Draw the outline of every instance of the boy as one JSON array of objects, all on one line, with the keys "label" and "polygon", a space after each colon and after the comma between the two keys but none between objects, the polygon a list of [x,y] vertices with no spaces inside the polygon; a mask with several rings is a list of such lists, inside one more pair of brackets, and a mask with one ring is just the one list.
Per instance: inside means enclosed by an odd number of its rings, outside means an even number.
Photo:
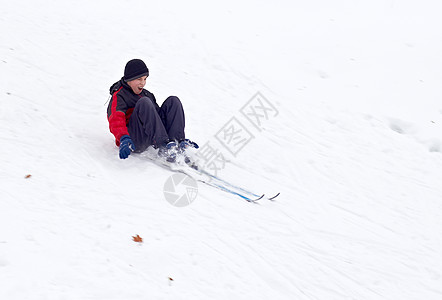
[{"label": "boy", "polygon": [[110,93],[112,97],[108,105],[107,114],[110,132],[114,135],[117,146],[119,146],[119,156],[122,160],[128,158],[132,151],[138,152],[142,152],[152,145],[154,147],[159,149],[158,156],[165,157],[168,162],[175,162],[176,154],[181,151],[189,147],[199,148],[197,144],[185,138],[184,128],[185,126],[185,118],[182,104],[178,97],[174,96],[168,97],[164,102],[161,107],[159,107],[153,94],[145,89],[146,80],[149,75],[149,70],[143,61],[139,59],[132,59],[126,64],[123,78],[110,87]]}]

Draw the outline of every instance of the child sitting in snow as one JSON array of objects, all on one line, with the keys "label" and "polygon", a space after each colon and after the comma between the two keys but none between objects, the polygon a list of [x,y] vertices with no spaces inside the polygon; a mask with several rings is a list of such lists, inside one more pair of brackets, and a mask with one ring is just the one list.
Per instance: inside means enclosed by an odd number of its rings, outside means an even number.
[{"label": "child sitting in snow", "polygon": [[107,113],[110,131],[115,137],[116,143],[119,148],[119,156],[122,160],[128,158],[132,151],[139,152],[144,152],[150,145],[155,148],[159,148],[158,155],[165,158],[170,162],[174,162],[176,157],[176,153],[190,147],[198,148],[197,144],[185,138],[184,128],[185,126],[185,117],[183,107],[179,98],[175,96],[169,96],[159,108],[154,95],[145,89],[146,80],[149,75],[149,71],[145,63],[139,59],[133,59],[126,64],[123,78],[110,87],[110,93],[112,96],[108,106]]}]

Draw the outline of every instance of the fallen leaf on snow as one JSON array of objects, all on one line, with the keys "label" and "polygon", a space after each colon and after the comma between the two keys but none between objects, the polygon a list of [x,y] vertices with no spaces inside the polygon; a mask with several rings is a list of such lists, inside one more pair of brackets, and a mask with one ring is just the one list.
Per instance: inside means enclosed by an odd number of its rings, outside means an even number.
[{"label": "fallen leaf on snow", "polygon": [[143,241],[143,239],[138,235],[134,236],[133,237],[133,241],[135,242],[142,243]]}]

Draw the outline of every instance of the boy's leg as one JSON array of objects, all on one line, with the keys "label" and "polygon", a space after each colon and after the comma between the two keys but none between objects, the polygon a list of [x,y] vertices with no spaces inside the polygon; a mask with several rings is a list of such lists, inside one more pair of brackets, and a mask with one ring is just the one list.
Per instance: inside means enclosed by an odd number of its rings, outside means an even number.
[{"label": "boy's leg", "polygon": [[158,113],[152,101],[147,97],[143,97],[138,100],[133,112],[129,120],[128,129],[130,136],[135,144],[136,150],[135,152],[141,152],[147,149],[151,145],[158,147],[168,141],[168,134]]},{"label": "boy's leg", "polygon": [[175,96],[170,96],[165,100],[160,109],[159,113],[170,140],[175,140],[179,141],[185,139],[185,135],[184,131],[185,125],[185,117],[183,107],[181,102],[179,98]]}]

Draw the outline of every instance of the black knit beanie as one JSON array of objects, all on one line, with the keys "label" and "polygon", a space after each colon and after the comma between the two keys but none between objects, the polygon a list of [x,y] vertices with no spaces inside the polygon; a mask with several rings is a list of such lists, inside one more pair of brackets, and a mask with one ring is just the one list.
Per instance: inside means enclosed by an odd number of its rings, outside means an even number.
[{"label": "black knit beanie", "polygon": [[126,64],[124,72],[124,77],[123,77],[126,82],[139,78],[143,76],[149,76],[149,71],[146,65],[142,60],[138,59],[132,59]]}]

